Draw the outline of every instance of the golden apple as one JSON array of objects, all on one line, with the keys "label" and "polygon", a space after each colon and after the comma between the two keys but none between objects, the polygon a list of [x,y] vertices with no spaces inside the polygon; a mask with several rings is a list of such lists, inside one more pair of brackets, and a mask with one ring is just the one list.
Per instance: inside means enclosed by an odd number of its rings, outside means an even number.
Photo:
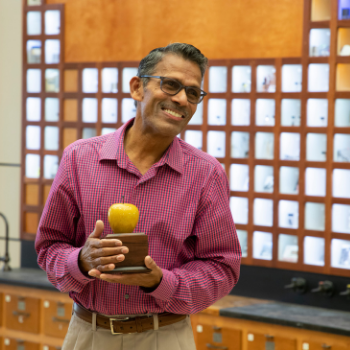
[{"label": "golden apple", "polygon": [[139,217],[139,213],[138,209],[135,205],[127,203],[116,203],[111,206],[108,211],[108,220],[114,234],[115,233],[132,233],[136,226],[138,222]]}]

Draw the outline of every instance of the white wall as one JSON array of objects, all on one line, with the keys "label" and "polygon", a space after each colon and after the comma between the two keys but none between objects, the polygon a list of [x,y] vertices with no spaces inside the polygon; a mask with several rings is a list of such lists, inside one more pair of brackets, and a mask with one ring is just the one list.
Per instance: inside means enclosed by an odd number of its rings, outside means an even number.
[{"label": "white wall", "polygon": [[[20,172],[21,168],[17,166],[5,166],[1,164],[8,164],[19,165],[21,162],[21,143],[22,79],[22,0],[0,0],[0,212],[6,216],[9,222],[10,236],[18,239],[20,235]],[[11,268],[20,267],[20,242],[10,241],[10,246]],[[0,236],[5,236],[5,225],[0,217]],[[0,256],[4,255],[4,241],[0,239]],[[2,267],[2,263],[0,263],[0,270]]]}]

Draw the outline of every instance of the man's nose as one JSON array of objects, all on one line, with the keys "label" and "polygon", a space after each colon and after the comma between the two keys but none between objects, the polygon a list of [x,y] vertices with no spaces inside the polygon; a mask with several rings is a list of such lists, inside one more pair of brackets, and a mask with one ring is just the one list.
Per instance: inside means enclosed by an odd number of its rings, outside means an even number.
[{"label": "man's nose", "polygon": [[186,89],[181,89],[176,95],[172,96],[171,97],[172,101],[184,106],[187,105],[187,96],[185,90]]}]

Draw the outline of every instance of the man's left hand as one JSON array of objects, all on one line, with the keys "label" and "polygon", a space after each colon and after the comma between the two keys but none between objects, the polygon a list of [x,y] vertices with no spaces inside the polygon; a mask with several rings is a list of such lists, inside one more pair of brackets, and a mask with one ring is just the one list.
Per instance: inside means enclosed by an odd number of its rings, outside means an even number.
[{"label": "man's left hand", "polygon": [[146,256],[145,260],[145,264],[151,271],[147,273],[122,274],[105,274],[96,269],[89,270],[89,275],[111,283],[116,283],[128,285],[135,285],[148,288],[152,288],[156,287],[160,283],[162,276],[162,271],[155,262],[150,256]]}]

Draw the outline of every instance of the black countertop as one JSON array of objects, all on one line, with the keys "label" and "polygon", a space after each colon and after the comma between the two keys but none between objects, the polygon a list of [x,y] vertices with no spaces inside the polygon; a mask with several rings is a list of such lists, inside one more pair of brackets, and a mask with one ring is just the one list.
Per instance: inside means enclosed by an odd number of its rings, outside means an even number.
[{"label": "black countertop", "polygon": [[0,284],[14,285],[17,286],[28,287],[48,290],[55,291],[59,291],[48,281],[46,273],[43,270],[31,268],[21,268],[19,269],[14,269],[11,271],[6,272],[4,271],[0,271]]},{"label": "black countertop", "polygon": [[[220,316],[243,319],[279,325],[286,326],[341,335],[350,336],[350,312],[326,309],[308,306],[275,302],[264,302],[246,306],[222,307],[219,312]],[[39,269],[22,268],[14,269],[9,272],[0,271],[0,284],[5,284],[18,286],[35,288],[53,291],[58,291],[48,280],[45,272]],[[350,300],[349,302],[349,311],[350,309]]]},{"label": "black countertop", "polygon": [[[350,312],[326,309],[285,303],[274,302],[238,307],[224,308],[219,311],[220,316],[230,317],[268,323],[273,324],[329,333],[341,335],[350,336]],[[349,310],[350,308],[350,300],[349,302]]]}]

